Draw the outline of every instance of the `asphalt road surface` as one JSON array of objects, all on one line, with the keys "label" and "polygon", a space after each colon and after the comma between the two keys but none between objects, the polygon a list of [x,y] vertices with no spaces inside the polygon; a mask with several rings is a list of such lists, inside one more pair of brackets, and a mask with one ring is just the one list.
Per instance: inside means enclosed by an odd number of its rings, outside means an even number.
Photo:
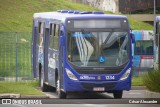
[{"label": "asphalt road surface", "polygon": [[[113,99],[113,94],[111,93],[89,93],[85,92],[87,93],[83,92],[85,93],[70,93],[67,95],[67,99]],[[126,99],[127,98],[151,98],[151,97],[147,95],[147,90],[132,90],[128,91],[124,91],[123,93],[123,97],[121,97]],[[56,93],[52,92],[45,92],[46,95],[50,97],[48,98],[57,98],[57,97]],[[160,96],[156,96],[155,98],[160,98]],[[153,96],[152,98],[154,98]]]}]

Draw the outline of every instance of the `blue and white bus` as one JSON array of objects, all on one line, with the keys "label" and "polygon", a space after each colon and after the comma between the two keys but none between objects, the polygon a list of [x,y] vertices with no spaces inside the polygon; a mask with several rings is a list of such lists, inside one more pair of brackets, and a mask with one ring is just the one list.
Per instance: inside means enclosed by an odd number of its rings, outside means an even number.
[{"label": "blue and white bus", "polygon": [[133,61],[134,75],[136,76],[140,74],[138,73],[144,73],[148,71],[153,68],[154,61],[153,46],[153,31],[145,30],[133,30],[133,33],[135,37],[135,44],[134,42],[132,49],[133,47]]},{"label": "blue and white bus", "polygon": [[123,90],[130,90],[131,86],[132,57],[132,50],[131,45],[134,40],[134,36],[131,32],[130,27],[128,20],[126,16],[118,15],[108,15],[101,12],[81,12],[75,11],[62,10],[55,12],[35,13],[33,17],[33,25],[32,48],[32,69],[34,77],[38,79],[42,88],[42,91],[48,91],[49,87],[50,86],[54,87],[57,93],[59,98],[65,98],[69,92],[112,92],[115,98],[122,98]]},{"label": "blue and white bus", "polygon": [[154,21],[154,57],[155,55],[154,62],[154,69],[160,69],[160,16],[157,16]]}]

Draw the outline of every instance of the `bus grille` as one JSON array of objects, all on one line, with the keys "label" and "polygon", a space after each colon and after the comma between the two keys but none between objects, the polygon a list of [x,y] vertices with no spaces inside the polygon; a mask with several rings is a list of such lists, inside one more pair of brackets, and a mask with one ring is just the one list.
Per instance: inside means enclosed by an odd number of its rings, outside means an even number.
[{"label": "bus grille", "polygon": [[127,63],[119,67],[80,67],[76,66],[71,63],[70,64],[77,73],[82,74],[116,74],[121,72],[125,67],[125,65],[126,67],[128,62],[125,62]]}]

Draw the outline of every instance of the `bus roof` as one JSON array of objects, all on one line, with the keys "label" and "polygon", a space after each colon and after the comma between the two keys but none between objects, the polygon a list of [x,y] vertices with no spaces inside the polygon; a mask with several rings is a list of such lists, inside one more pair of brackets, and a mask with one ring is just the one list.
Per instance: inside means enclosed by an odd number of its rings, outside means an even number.
[{"label": "bus roof", "polygon": [[64,11],[66,12],[49,12],[35,13],[33,17],[34,19],[38,18],[47,19],[55,19],[63,21],[61,20],[71,19],[73,19],[80,18],[78,19],[83,18],[120,18],[127,19],[127,17],[122,15],[105,14],[102,13],[104,12],[75,12],[75,13],[68,11]]}]

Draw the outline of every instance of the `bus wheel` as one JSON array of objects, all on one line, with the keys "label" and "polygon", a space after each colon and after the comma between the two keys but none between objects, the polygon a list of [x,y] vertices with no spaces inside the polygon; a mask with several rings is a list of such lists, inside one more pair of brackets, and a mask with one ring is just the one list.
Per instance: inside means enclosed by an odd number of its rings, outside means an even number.
[{"label": "bus wheel", "polygon": [[121,90],[117,90],[119,91],[113,91],[113,95],[115,99],[121,99],[123,94],[123,91]]},{"label": "bus wheel", "polygon": [[40,70],[40,72],[39,75],[40,73],[39,78],[39,83],[41,88],[43,92],[45,92],[49,91],[48,88],[49,90],[49,86],[44,83],[44,76],[42,72]]},{"label": "bus wheel", "polygon": [[58,96],[58,98],[63,99],[65,99],[67,95],[66,94],[66,93],[61,90],[60,87],[60,83],[59,79],[57,79],[56,84],[56,92]]}]

